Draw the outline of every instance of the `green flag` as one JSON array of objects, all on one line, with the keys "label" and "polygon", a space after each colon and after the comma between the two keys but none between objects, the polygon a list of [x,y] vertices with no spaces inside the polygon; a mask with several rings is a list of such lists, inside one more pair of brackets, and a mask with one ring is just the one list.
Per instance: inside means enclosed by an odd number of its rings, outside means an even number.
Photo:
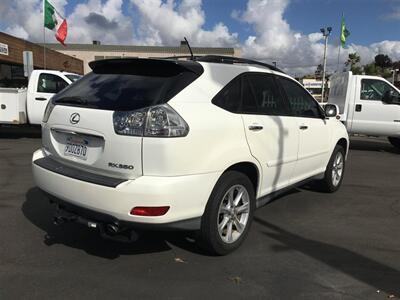
[{"label": "green flag", "polygon": [[344,17],[344,15],[342,15],[341,30],[341,34],[340,38],[342,47],[344,48],[345,46],[347,37],[351,34],[350,33],[346,27]]},{"label": "green flag", "polygon": [[44,26],[49,29],[52,30],[54,29],[57,23],[57,22],[54,16],[55,14],[55,8],[46,0],[44,0]]}]

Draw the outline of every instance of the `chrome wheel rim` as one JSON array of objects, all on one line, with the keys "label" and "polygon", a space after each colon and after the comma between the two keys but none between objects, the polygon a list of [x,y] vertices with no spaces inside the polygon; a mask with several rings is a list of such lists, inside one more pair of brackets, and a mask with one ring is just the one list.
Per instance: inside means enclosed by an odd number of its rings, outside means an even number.
[{"label": "chrome wheel rim", "polygon": [[340,183],[343,173],[344,163],[344,158],[342,153],[340,152],[338,152],[335,157],[334,162],[333,160],[332,175],[332,183],[335,187],[336,186]]},{"label": "chrome wheel rim", "polygon": [[221,201],[217,217],[218,233],[223,242],[228,243],[232,243],[238,240],[243,233],[247,225],[249,217],[250,209],[250,204],[249,195],[247,190],[244,186],[240,185],[235,185],[230,188],[225,194]]}]

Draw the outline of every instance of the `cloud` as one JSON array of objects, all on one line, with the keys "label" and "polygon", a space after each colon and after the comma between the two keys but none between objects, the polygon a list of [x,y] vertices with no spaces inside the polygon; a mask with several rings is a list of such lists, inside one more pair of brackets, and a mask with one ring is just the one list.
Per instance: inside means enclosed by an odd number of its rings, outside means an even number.
[{"label": "cloud", "polygon": [[72,13],[67,18],[69,26],[69,34],[67,42],[74,43],[90,43],[94,40],[98,40],[105,44],[132,44],[135,40],[134,28],[130,16],[126,15],[122,10],[123,0],[109,0],[105,1],[97,0],[89,0],[86,2],[76,5]]},{"label": "cloud", "polygon": [[385,20],[389,19],[390,20],[400,20],[400,7],[395,7],[397,8],[394,8],[392,12],[387,14],[381,17]]},{"label": "cloud", "polygon": [[[0,25],[8,33],[27,39],[38,42],[43,40],[43,24],[42,5],[42,1],[34,0],[21,0],[15,1],[5,0],[1,0],[0,5],[0,10],[1,14]],[[62,14],[63,12],[63,7],[67,2],[64,0],[54,0],[53,3],[59,7]],[[50,38],[53,34],[50,32],[45,36]]]},{"label": "cloud", "polygon": [[158,0],[131,0],[131,3],[138,9],[140,17],[139,39],[143,44],[158,45],[177,45],[186,36],[192,45],[203,46],[233,46],[238,45],[238,33],[230,33],[228,27],[221,22],[214,25],[211,30],[204,30],[205,18],[205,13],[202,8],[202,0],[185,0],[179,1],[170,0],[166,1]]},{"label": "cloud", "polygon": [[308,40],[309,38],[310,43],[315,43],[320,41],[324,38],[323,37],[322,33],[318,32],[314,33],[312,33],[308,35]]},{"label": "cloud", "polygon": [[87,24],[96,26],[97,27],[101,29],[110,30],[112,30],[118,28],[118,24],[115,20],[111,21],[110,22],[107,18],[100,14],[92,12],[87,16],[83,19],[85,20]]},{"label": "cloud", "polygon": [[[242,56],[269,62],[276,61],[278,66],[293,74],[313,73],[317,65],[322,63],[324,44],[323,35],[319,32],[302,32],[292,28],[285,18],[285,11],[293,0],[248,0],[243,10],[233,10],[230,17],[253,30],[251,35],[241,37],[241,43],[237,33],[231,31],[225,23],[206,24],[207,15],[202,6],[202,0],[86,0],[73,6],[70,14],[65,16],[64,8],[69,0],[51,0],[57,9],[67,18],[69,28],[68,32],[67,43],[90,43],[94,40],[100,40],[103,44],[176,45],[186,36],[193,46],[216,46],[241,48]],[[0,29],[17,36],[36,42],[43,42],[42,0],[0,0]],[[369,45],[350,44],[347,49],[341,49],[340,60],[343,64],[350,52],[357,52],[361,57],[361,63],[368,63],[373,60],[374,56],[381,53],[389,55],[393,60],[400,60],[400,41],[383,41]],[[329,72],[337,69],[339,37],[332,36],[329,43],[327,64]],[[54,33],[46,29],[46,42],[55,42]],[[394,10],[393,16],[398,12]]]},{"label": "cloud", "polygon": [[[276,61],[279,67],[283,68],[292,74],[297,74],[297,75],[314,72],[318,64],[322,63],[324,48],[323,35],[319,32],[310,33],[306,35],[292,28],[284,17],[285,11],[290,3],[290,0],[249,0],[244,11],[236,11],[231,14],[234,18],[249,25],[253,28],[255,34],[246,38],[242,50],[243,56],[268,62]],[[373,60],[374,56],[380,53],[387,54],[395,60],[400,60],[400,41],[384,41],[367,46],[352,44],[346,49],[341,49],[340,58],[340,67],[341,69],[350,52],[357,52],[362,58],[361,63],[368,63]],[[338,52],[339,40],[331,40],[328,46],[327,67],[330,72],[337,70]]]},{"label": "cloud", "polygon": [[[67,0],[52,0],[51,2],[61,14],[67,18],[68,26],[68,30],[67,43],[90,43],[94,40],[99,40],[104,43],[115,44],[129,44],[134,42],[134,30],[131,18],[122,11],[123,0],[89,0],[83,3],[77,4],[73,9],[72,13],[66,16],[64,10]],[[6,0],[1,0],[0,5],[0,10],[2,17],[0,24],[4,31],[22,38],[37,42],[43,42],[43,27],[42,0],[20,0],[16,1]],[[46,29],[46,42],[55,42],[54,33]]]}]

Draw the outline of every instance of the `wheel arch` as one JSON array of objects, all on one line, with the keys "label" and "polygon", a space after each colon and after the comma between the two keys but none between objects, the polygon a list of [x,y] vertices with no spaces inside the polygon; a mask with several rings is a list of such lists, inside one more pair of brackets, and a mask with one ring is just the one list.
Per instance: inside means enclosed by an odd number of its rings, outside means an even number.
[{"label": "wheel arch", "polygon": [[343,147],[345,151],[345,155],[347,156],[349,143],[347,139],[343,138],[340,138],[336,144],[337,145],[339,145]]},{"label": "wheel arch", "polygon": [[223,174],[229,171],[236,171],[240,172],[244,174],[249,178],[253,185],[255,193],[255,197],[257,198],[258,190],[260,182],[260,171],[257,165],[252,162],[247,161],[243,161],[243,162],[236,163],[227,168],[223,173]]}]

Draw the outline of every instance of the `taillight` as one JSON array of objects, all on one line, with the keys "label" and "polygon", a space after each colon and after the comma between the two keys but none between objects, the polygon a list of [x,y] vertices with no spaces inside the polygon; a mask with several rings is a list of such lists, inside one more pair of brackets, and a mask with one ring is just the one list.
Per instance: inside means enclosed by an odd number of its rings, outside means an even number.
[{"label": "taillight", "polygon": [[46,124],[49,118],[51,113],[55,106],[52,102],[50,98],[50,100],[48,102],[46,107],[45,110],[42,121]]},{"label": "taillight", "polygon": [[114,129],[116,133],[122,135],[156,137],[182,137],[187,135],[189,131],[189,128],[187,124],[180,115],[167,104],[163,104],[143,109],[132,111],[118,111],[114,112],[113,117]]},{"label": "taillight", "polygon": [[144,216],[160,216],[165,215],[168,211],[170,207],[168,206],[164,206],[160,207],[134,207],[130,212],[131,215]]},{"label": "taillight", "polygon": [[146,116],[147,112],[143,110],[139,110],[137,111],[122,111],[114,112],[113,117],[114,129],[116,133],[121,135],[138,136],[143,136],[143,130],[146,120]]}]

